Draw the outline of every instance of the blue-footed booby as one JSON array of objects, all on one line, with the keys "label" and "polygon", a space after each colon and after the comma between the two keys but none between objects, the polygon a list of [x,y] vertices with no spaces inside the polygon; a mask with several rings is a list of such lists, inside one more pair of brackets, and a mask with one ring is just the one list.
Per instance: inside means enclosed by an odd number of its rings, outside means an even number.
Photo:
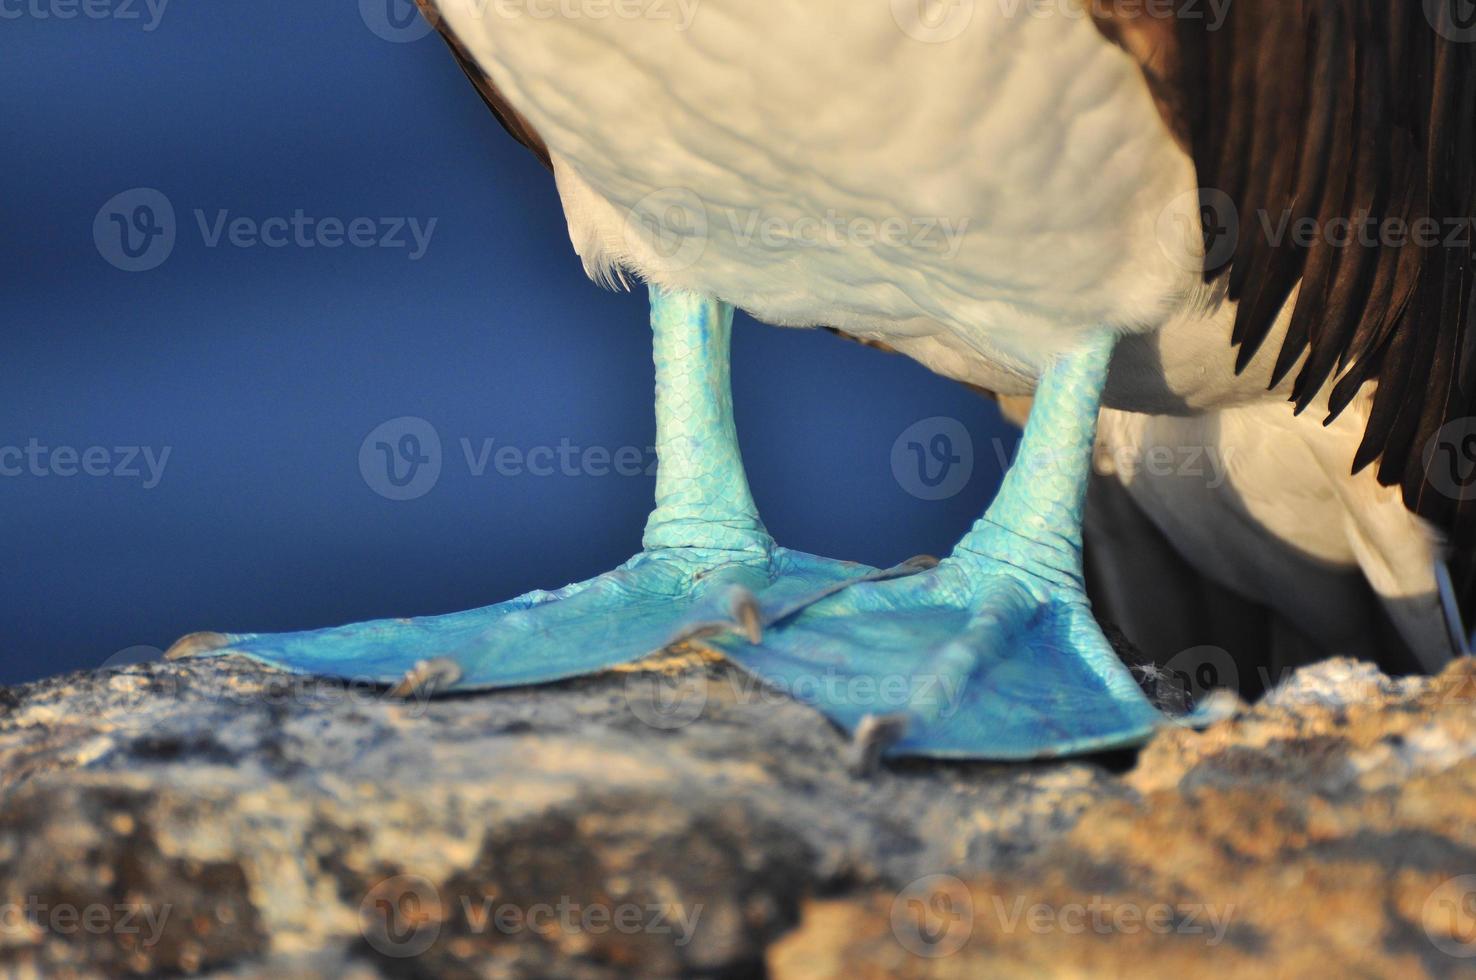
[{"label": "blue-footed booby", "polygon": [[[535,683],[608,668],[694,637],[790,691],[819,676],[814,704],[876,753],[1013,760],[1134,745],[1171,720],[1146,699],[1095,621],[1083,582],[1082,511],[1095,456],[1189,562],[1315,628],[1338,626],[1338,598],[1321,573],[1358,568],[1430,666],[1462,648],[1454,600],[1471,597],[1473,511],[1467,442],[1476,386],[1471,357],[1476,298],[1469,219],[1476,210],[1476,49],[1459,0],[1159,0],[811,0],[807,3],[418,0],[495,116],[553,172],[574,249],[594,281],[648,285],[656,368],[657,496],[640,555],[596,579],[459,614],[288,634],[193,634],[174,654],[240,653],[291,670],[469,690]],[[893,349],[944,375],[1008,398],[1033,398],[1020,452],[997,495],[950,555],[880,569],[788,551],[771,540],[750,495],[736,444],[727,371],[733,309],[778,326],[827,328]],[[1229,479],[1198,484],[1109,462],[1164,443],[1191,445],[1230,463]]]}]

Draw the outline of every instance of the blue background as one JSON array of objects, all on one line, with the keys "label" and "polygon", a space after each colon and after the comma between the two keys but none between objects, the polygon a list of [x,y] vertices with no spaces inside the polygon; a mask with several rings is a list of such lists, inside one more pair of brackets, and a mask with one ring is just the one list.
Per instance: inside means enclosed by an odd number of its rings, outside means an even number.
[{"label": "blue background", "polygon": [[[645,293],[612,294],[588,282],[569,245],[551,177],[497,126],[436,36],[398,44],[377,35],[355,0],[316,4],[170,3],[152,31],[143,1],[112,0],[108,18],[58,19],[54,0],[5,0],[0,19],[0,138],[3,142],[0,248],[5,322],[0,337],[0,446],[170,447],[171,457],[156,489],[122,476],[0,476],[0,683],[98,665],[135,646],[164,647],[189,630],[288,630],[383,616],[453,611],[590,576],[635,552],[654,484],[647,476],[472,476],[458,440],[517,446],[648,446],[653,434]],[[770,530],[789,547],[880,564],[947,549],[994,493],[1001,470],[993,439],[1015,440],[992,403],[911,363],[816,332],[769,329],[740,318],[735,337],[735,400],[751,481]],[[206,247],[194,210],[263,219],[275,216],[437,218],[429,251],[417,262],[403,249]],[[430,494],[398,503],[374,492],[359,471],[359,447],[376,425],[407,414],[429,420],[444,441],[444,473]],[[105,261],[93,234],[94,217],[113,196],[139,186],[162,191],[177,212],[178,239],[166,262],[149,272],[124,272]],[[892,445],[910,424],[936,415],[960,420],[974,436],[974,474],[964,490],[940,502],[917,499],[892,472]]]}]

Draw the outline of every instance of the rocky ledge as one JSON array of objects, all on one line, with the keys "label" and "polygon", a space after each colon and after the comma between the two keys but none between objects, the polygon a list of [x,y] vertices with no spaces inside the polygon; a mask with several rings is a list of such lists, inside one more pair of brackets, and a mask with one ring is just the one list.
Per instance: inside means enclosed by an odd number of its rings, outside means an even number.
[{"label": "rocky ledge", "polygon": [[1206,731],[1166,730],[1140,753],[1027,765],[903,763],[860,778],[848,772],[845,741],[816,713],[709,657],[686,655],[557,686],[472,697],[393,701],[377,690],[283,675],[235,658],[127,667],[0,690],[0,975],[90,976],[156,972],[248,977],[755,975],[786,977],[1058,975],[1182,976],[1209,966],[1219,975],[1453,975],[1476,968],[1476,666],[1463,660],[1437,678],[1390,679],[1368,665],[1334,660],[1298,672],[1261,701]]}]

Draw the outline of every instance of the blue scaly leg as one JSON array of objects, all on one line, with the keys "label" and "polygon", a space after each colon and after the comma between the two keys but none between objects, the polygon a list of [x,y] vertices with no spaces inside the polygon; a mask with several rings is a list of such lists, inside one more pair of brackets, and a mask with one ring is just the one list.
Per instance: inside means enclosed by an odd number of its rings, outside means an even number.
[{"label": "blue scaly leg", "polygon": [[176,644],[169,657],[236,653],[294,672],[392,683],[404,695],[434,682],[438,690],[469,690],[541,683],[598,671],[643,657],[680,640],[736,631],[757,642],[766,624],[856,580],[909,572],[910,565],[891,573],[778,548],[761,522],[744,474],[733,418],[728,365],[733,308],[712,298],[651,290],[655,366],[658,470],[655,507],[645,530],[642,552],[615,570],[555,591],[535,591],[496,605],[451,615],[378,621],[324,630],[279,634],[193,634]]},{"label": "blue scaly leg", "polygon": [[859,738],[858,751],[900,756],[1023,759],[1134,745],[1168,720],[1150,704],[1108,643],[1092,615],[1082,582],[1081,527],[1098,411],[1114,338],[1105,332],[1049,368],[1040,383],[1016,461],[985,514],[939,566],[899,580],[862,582],[797,611],[771,627],[757,645],[725,637],[714,642],[748,670],[813,704]]}]

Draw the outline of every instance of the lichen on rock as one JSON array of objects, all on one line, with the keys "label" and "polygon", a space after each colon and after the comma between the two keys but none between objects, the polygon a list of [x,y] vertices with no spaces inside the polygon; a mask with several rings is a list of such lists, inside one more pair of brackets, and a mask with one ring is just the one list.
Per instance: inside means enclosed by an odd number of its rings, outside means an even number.
[{"label": "lichen on rock", "polygon": [[1476,669],[1463,660],[1437,678],[1392,679],[1351,660],[1302,669],[1258,704],[1203,732],[1167,729],[1140,753],[1024,765],[904,762],[861,779],[848,772],[845,739],[817,713],[714,658],[688,657],[547,687],[431,700],[391,701],[377,688],[281,674],[237,658],[143,664],[0,690],[0,976],[182,972],[224,976],[622,976],[626,975],[969,976],[1032,973],[1171,975],[1210,963],[1217,973],[1450,975],[1476,964]]}]

